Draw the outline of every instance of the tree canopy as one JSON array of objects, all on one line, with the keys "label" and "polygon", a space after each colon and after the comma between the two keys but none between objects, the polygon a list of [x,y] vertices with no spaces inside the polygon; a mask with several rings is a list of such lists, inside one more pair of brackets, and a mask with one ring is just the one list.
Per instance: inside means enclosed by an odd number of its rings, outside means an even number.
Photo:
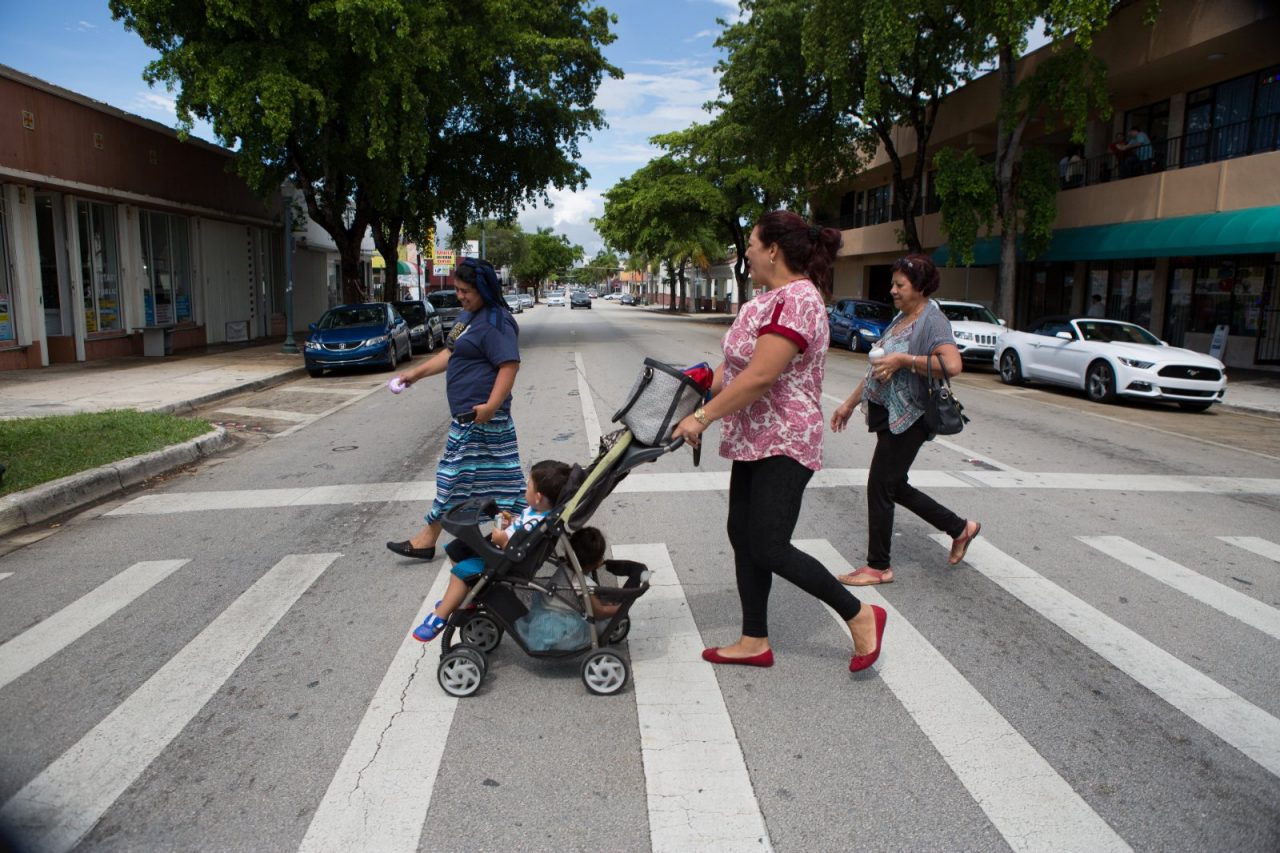
[{"label": "tree canopy", "polygon": [[527,252],[524,258],[513,267],[513,274],[522,286],[535,288],[548,281],[555,280],[561,275],[566,273],[583,258],[583,247],[571,244],[567,237],[556,234],[549,228],[540,228],[532,234],[527,235]]},{"label": "tree canopy", "polygon": [[589,176],[578,162],[580,137],[604,123],[592,101],[603,75],[621,76],[600,51],[613,40],[610,13],[583,0],[384,0],[265,4],[251,0],[220,0],[216,3],[179,0],[110,0],[111,11],[161,55],[147,67],[146,79],[176,87],[179,124],[188,129],[195,118],[208,120],[222,143],[237,150],[236,169],[264,197],[288,178],[301,190],[309,216],[332,236],[342,255],[345,298],[361,297],[357,270],[360,241],[371,224],[396,237],[401,228],[418,237],[440,216],[458,227],[481,213],[508,219],[519,205],[544,197],[548,188],[579,188]]}]

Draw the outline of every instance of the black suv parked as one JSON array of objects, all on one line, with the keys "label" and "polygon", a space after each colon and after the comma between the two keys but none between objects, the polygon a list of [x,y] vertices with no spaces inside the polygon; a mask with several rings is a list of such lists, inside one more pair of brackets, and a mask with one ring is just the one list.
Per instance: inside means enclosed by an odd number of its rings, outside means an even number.
[{"label": "black suv parked", "polygon": [[441,317],[431,302],[423,300],[405,300],[391,303],[409,325],[412,353],[432,353],[444,340],[445,332]]}]

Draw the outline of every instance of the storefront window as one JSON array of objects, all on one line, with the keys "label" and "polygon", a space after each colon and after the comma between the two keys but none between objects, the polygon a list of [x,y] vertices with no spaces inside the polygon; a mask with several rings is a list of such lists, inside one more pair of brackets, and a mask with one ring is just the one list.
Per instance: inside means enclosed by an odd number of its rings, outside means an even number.
[{"label": "storefront window", "polygon": [[[10,346],[16,341],[16,331],[14,317],[14,308],[12,300],[12,287],[9,275],[10,267],[7,239],[7,221],[3,204],[0,201],[0,346]],[[4,187],[0,186],[0,192]]]},{"label": "storefront window", "polygon": [[144,299],[147,325],[168,325],[193,321],[189,255],[189,223],[186,218],[150,211],[141,211],[140,218],[144,272],[146,276]]},{"label": "storefront window", "polygon": [[114,331],[123,328],[119,289],[118,246],[115,209],[109,205],[84,201],[77,201],[78,238],[83,295],[83,306],[87,333]]},{"label": "storefront window", "polygon": [[1232,335],[1256,335],[1259,331],[1266,278],[1266,259],[1239,257],[1235,258],[1206,259],[1198,265],[1192,301],[1193,313],[1190,331],[1212,333],[1218,325],[1228,325]]},{"label": "storefront window", "polygon": [[1185,333],[1190,329],[1193,288],[1196,268],[1188,263],[1188,265],[1176,265],[1171,271],[1170,281],[1166,305],[1166,320],[1164,328],[1164,337],[1173,346],[1183,346]]}]

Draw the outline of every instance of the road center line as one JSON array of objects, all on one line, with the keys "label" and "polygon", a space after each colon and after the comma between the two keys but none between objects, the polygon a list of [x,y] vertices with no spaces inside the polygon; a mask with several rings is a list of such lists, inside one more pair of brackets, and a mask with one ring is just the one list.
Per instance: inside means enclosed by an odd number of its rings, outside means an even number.
[{"label": "road center line", "polygon": [[[1011,557],[998,550],[983,538],[971,543],[966,562],[1029,607],[1046,618],[1102,658],[1270,772],[1280,777],[1280,721],[1251,703]],[[949,549],[952,541],[944,534],[931,534],[930,538]]]},{"label": "road center line", "polygon": [[1267,540],[1258,537],[1240,536],[1218,536],[1219,540],[1231,545],[1235,546],[1276,562],[1280,562],[1280,546]]},{"label": "road center line", "polygon": [[578,391],[584,419],[588,449],[587,447],[588,458],[593,458],[598,454],[601,435],[601,428],[590,387],[587,381],[584,361],[580,352],[574,351]]},{"label": "road center line", "polygon": [[1192,598],[1275,638],[1280,639],[1280,612],[1260,601],[1165,558],[1122,537],[1114,536],[1076,537],[1079,541]]},{"label": "road center line", "polygon": [[[889,615],[883,640],[886,649],[878,664],[878,675],[901,703],[1012,849],[1019,851],[1125,851],[1131,848],[1081,797],[1007,720],[876,590],[866,587],[856,590],[860,600],[883,607]],[[835,575],[854,569],[827,540],[796,540],[794,544],[823,563]],[[848,628],[834,611],[829,611],[844,633]]]},{"label": "road center line", "polygon": [[190,560],[186,559],[139,562],[113,577],[72,603],[0,646],[0,690],[76,641],[135,600]]},{"label": "road center line", "polygon": [[442,596],[450,573],[446,568],[441,568],[412,625],[406,627],[405,636],[367,709],[301,843],[299,851],[366,850],[390,853],[417,851],[439,767],[458,700],[444,692],[437,683],[436,673],[440,657],[440,642],[423,644],[413,639],[409,632],[421,622]]},{"label": "road center line", "polygon": [[41,853],[72,850],[92,829],[110,807],[194,717],[296,601],[341,554],[287,555],[248,589],[117,708],[0,808],[0,823],[23,840],[25,850]]},{"label": "road center line", "polygon": [[702,850],[767,852],[773,850],[737,737],[712,666],[700,659],[703,643],[665,544],[613,546],[613,556],[645,563],[652,573],[650,591],[634,603],[629,643],[647,794],[651,849],[656,853]]}]

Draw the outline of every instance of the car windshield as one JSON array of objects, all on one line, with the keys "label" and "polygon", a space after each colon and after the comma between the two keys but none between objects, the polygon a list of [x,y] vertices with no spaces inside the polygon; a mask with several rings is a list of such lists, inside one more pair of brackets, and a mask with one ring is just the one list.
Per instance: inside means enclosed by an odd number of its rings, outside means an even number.
[{"label": "car windshield", "polygon": [[322,318],[318,325],[319,329],[332,329],[348,327],[371,325],[380,325],[386,322],[385,310],[379,306],[350,306],[330,310]]},{"label": "car windshield", "polygon": [[1100,321],[1079,321],[1078,325],[1084,340],[1099,342],[1109,342],[1160,346],[1160,340],[1140,326],[1126,323]]},{"label": "car windshield", "polygon": [[987,323],[997,325],[998,321],[989,309],[979,305],[948,304],[941,306],[943,312],[949,321],[961,322],[966,321]]},{"label": "car windshield", "polygon": [[449,291],[439,291],[428,294],[427,298],[435,308],[439,309],[462,308],[455,291]]},{"label": "car windshield", "polygon": [[892,319],[893,313],[889,305],[880,305],[868,303],[857,303],[855,306],[855,316],[861,319],[865,319],[881,321],[887,321]]},{"label": "car windshield", "polygon": [[404,302],[400,303],[395,303],[395,307],[406,321],[413,325],[418,325],[426,322],[426,311],[424,305],[419,302]]}]

